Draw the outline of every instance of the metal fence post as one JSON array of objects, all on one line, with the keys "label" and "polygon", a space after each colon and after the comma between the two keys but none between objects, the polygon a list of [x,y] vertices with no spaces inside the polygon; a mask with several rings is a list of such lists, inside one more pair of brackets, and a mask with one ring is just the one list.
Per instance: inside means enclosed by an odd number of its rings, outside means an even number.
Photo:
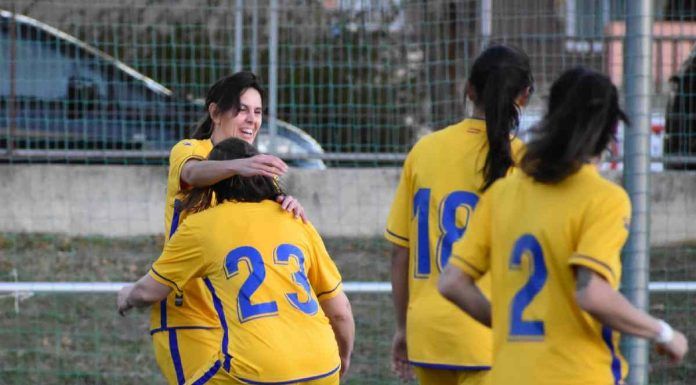
[{"label": "metal fence post", "polygon": [[234,72],[240,72],[243,68],[243,24],[244,20],[243,16],[244,10],[244,0],[236,0],[235,11],[235,46],[234,50],[235,54],[234,60],[235,64]]},{"label": "metal fence post", "polygon": [[268,97],[268,122],[270,142],[268,152],[272,153],[276,152],[277,121],[278,79],[278,40],[279,19],[278,0],[271,0],[268,11],[269,44],[268,48],[269,62],[268,72],[269,84],[268,88],[269,92]]},{"label": "metal fence post", "polygon": [[[649,305],[648,289],[649,277],[649,267],[650,171],[650,134],[652,75],[651,69],[653,5],[651,0],[627,1],[626,36],[624,56],[624,77],[626,109],[632,124],[625,130],[624,157],[624,183],[632,203],[632,215],[629,238],[623,252],[623,292],[632,303],[642,309],[647,310]],[[628,383],[632,385],[648,385],[648,341],[632,337],[626,337],[623,343],[624,351],[630,366]]]}]

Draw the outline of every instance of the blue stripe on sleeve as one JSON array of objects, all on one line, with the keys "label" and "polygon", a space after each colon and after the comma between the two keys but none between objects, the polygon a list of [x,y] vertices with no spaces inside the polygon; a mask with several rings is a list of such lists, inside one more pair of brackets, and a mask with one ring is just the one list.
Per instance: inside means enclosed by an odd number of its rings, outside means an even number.
[{"label": "blue stripe on sleeve", "polygon": [[180,215],[182,210],[182,203],[180,200],[176,199],[174,202],[174,208],[172,222],[171,222],[169,238],[173,236],[177,229],[179,224]]}]

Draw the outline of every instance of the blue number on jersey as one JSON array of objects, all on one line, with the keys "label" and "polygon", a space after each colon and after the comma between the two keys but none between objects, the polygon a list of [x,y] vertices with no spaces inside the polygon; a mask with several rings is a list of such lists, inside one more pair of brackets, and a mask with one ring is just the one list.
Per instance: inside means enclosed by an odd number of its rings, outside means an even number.
[{"label": "blue number on jersey", "polygon": [[302,287],[308,299],[304,302],[301,302],[297,293],[287,293],[286,297],[292,306],[303,312],[310,315],[316,314],[318,310],[318,302],[312,297],[311,288],[304,267],[304,256],[302,252],[297,246],[290,244],[281,244],[275,249],[274,256],[274,260],[276,264],[287,265],[291,257],[295,258],[299,267],[299,271],[293,273],[292,277],[294,282]]},{"label": "blue number on jersey", "polygon": [[526,338],[539,339],[545,335],[544,321],[536,320],[527,321],[522,319],[522,315],[527,306],[532,302],[535,296],[539,294],[547,279],[547,270],[541,245],[533,235],[525,234],[516,241],[512,254],[509,266],[511,270],[519,270],[521,265],[522,256],[526,253],[531,254],[530,265],[531,274],[527,282],[517,293],[514,297],[511,305],[510,326],[509,335],[515,339],[522,339]]},{"label": "blue number on jersey", "polygon": [[419,189],[414,196],[413,201],[413,215],[417,217],[417,245],[415,271],[416,278],[426,278],[430,273],[429,228],[429,217],[430,189]]},{"label": "blue number on jersey", "polygon": [[266,274],[265,268],[261,254],[255,248],[247,246],[243,246],[230,251],[225,258],[225,266],[227,277],[230,278],[238,274],[239,270],[238,267],[240,262],[245,262],[249,270],[249,276],[242,285],[238,294],[237,300],[238,304],[238,315],[240,322],[244,322],[253,319],[276,314],[278,310],[276,302],[272,301],[255,304],[251,304],[251,297],[260,286],[265,278]]},{"label": "blue number on jersey", "polygon": [[[451,255],[453,243],[460,239],[464,235],[470,219],[479,199],[478,195],[465,191],[455,191],[448,195],[442,203],[440,209],[440,227],[442,234],[438,242],[438,260],[440,271],[445,267]],[[456,218],[457,209],[462,206],[466,207],[467,212],[466,223],[461,227],[457,227]]]},{"label": "blue number on jersey", "polygon": [[[441,202],[439,211],[441,236],[438,241],[437,250],[437,258],[439,271],[443,269],[451,255],[452,245],[463,236],[466,230],[470,216],[479,199],[475,193],[464,191],[453,191]],[[415,273],[415,278],[426,278],[431,274],[429,226],[429,214],[431,190],[426,188],[417,190],[413,200],[413,215],[417,217],[417,243]],[[456,211],[461,206],[466,206],[468,213],[466,222],[462,227],[458,227],[456,221]]]}]

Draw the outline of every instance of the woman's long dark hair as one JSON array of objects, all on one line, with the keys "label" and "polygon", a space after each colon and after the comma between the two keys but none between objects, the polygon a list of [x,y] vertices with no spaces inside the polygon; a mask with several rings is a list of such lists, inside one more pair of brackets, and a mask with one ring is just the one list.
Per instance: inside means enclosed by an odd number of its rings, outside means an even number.
[{"label": "woman's long dark hair", "polygon": [[485,109],[486,128],[489,147],[483,170],[484,182],[481,190],[485,190],[498,179],[506,175],[507,171],[513,164],[510,135],[519,125],[519,108],[515,100],[528,88],[533,89],[533,80],[528,57],[524,52],[518,49],[501,45],[495,45],[488,48],[478,56],[474,63],[468,80],[476,94],[475,104]]},{"label": "woman's long dark hair", "polygon": [[[282,190],[273,178],[259,175],[247,177],[236,175],[220,181],[211,186],[196,188],[187,191],[183,200],[183,211],[198,212],[213,206],[213,196],[219,204],[225,201],[252,202],[259,202],[266,199],[275,200],[278,196],[283,194]],[[208,156],[208,160],[224,160],[248,158],[259,154],[258,150],[252,145],[238,138],[228,138],[215,145]]]},{"label": "woman's long dark hair", "polygon": [[617,127],[620,120],[628,123],[627,117],[619,106],[617,89],[608,77],[600,73],[581,67],[576,67],[565,72],[554,83],[551,88],[548,111],[541,123],[534,129],[534,137],[528,146],[521,163],[522,170],[540,183],[557,183],[576,172],[592,158],[601,155],[615,137]]},{"label": "woman's long dark hair", "polygon": [[246,71],[242,71],[226,77],[222,78],[212,85],[207,94],[205,105],[206,111],[205,115],[197,124],[190,135],[190,139],[207,139],[211,137],[214,127],[213,122],[208,111],[208,109],[212,103],[216,104],[219,112],[223,113],[231,109],[238,113],[240,106],[240,97],[247,89],[251,88],[257,90],[264,99],[264,92],[257,78],[253,73]]}]

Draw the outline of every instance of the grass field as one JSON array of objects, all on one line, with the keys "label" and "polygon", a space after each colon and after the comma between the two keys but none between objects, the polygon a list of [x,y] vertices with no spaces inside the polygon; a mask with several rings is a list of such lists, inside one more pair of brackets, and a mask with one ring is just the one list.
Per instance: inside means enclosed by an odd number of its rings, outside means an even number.
[{"label": "grass field", "polygon": [[[164,384],[152,357],[148,333],[148,312],[135,312],[125,319],[115,313],[115,294],[38,294],[19,302],[19,314],[15,310],[14,298],[0,298],[0,384],[138,384],[143,383]],[[162,240],[154,237],[126,239],[79,238],[33,235],[6,235],[0,235],[0,281],[12,281],[15,269],[19,281],[131,281],[142,275],[161,250]],[[390,296],[383,294],[351,294],[350,298],[354,309],[357,327],[356,346],[348,384],[399,384],[389,372],[389,348],[393,326]],[[336,261],[346,281],[387,281],[389,277],[389,245],[380,239],[326,239],[327,247]],[[682,245],[668,248],[655,248],[652,252],[652,280],[696,280],[696,245]],[[692,337],[696,337],[696,294],[652,294],[651,311],[667,319]],[[685,366],[672,368],[659,358],[651,358],[651,384],[670,385],[696,383],[696,355],[692,354]]]}]

